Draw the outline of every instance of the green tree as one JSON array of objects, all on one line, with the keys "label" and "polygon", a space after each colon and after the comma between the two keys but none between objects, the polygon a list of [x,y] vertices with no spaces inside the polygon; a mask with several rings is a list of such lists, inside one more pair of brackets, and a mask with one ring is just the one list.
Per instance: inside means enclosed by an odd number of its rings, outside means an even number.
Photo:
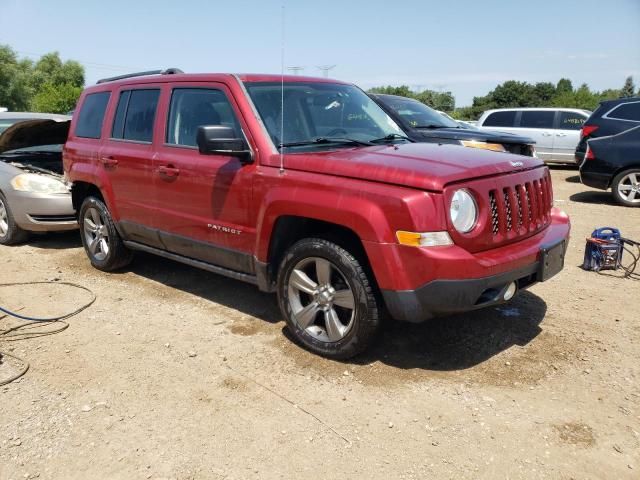
[{"label": "green tree", "polygon": [[572,83],[570,79],[562,78],[557,82],[556,88],[556,92],[559,96],[560,95],[573,92],[573,87]]},{"label": "green tree", "polygon": [[9,46],[4,45],[0,45],[0,106],[8,108],[10,110],[24,110],[28,109],[29,104],[32,93],[30,86],[31,62],[27,60],[18,61],[16,54]]},{"label": "green tree", "polygon": [[635,87],[632,76],[628,76],[625,81],[624,85],[621,90],[620,92],[620,96],[623,97],[634,97]]},{"label": "green tree", "polygon": [[45,83],[34,97],[32,101],[32,106],[33,110],[39,112],[62,113],[66,113],[74,109],[83,87],[74,86],[68,83],[59,84]]},{"label": "green tree", "polygon": [[448,91],[444,92],[439,92],[427,89],[420,92],[415,92],[411,90],[409,86],[405,85],[395,87],[393,86],[386,86],[374,87],[369,90],[370,93],[386,94],[400,96],[415,99],[435,109],[450,112],[454,110],[455,106],[455,98],[452,93]]}]

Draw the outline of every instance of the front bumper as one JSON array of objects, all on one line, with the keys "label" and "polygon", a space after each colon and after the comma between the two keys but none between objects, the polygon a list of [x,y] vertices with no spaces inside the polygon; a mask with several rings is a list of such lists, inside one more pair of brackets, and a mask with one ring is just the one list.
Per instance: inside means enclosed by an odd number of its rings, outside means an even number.
[{"label": "front bumper", "polygon": [[71,194],[55,194],[51,195],[14,191],[6,196],[14,218],[17,225],[24,230],[35,232],[64,231],[77,229],[78,225],[75,211],[72,205]]},{"label": "front bumper", "polygon": [[[543,266],[547,259],[544,252],[550,247],[562,244],[562,258],[567,248],[570,230],[569,217],[554,209],[552,222],[544,231],[519,242],[476,254],[470,254],[458,247],[444,247],[438,252],[437,247],[432,249],[417,249],[413,247],[407,247],[423,253],[425,262],[430,260],[431,269],[410,268],[414,273],[425,270],[431,274],[429,279],[413,288],[386,288],[381,284],[381,290],[387,309],[394,319],[418,323],[434,317],[473,310],[505,302],[504,295],[511,282],[515,282],[519,290],[550,278]],[[412,262],[405,265],[420,265]]]}]

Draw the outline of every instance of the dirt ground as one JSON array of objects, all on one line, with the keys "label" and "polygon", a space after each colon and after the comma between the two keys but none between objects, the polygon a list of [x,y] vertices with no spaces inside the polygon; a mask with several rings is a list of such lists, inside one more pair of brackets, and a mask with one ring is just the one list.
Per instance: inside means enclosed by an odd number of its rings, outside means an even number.
[{"label": "dirt ground", "polygon": [[[556,204],[572,216],[573,231],[565,270],[551,280],[521,293],[508,305],[418,325],[392,324],[387,327],[375,348],[366,355],[345,363],[326,360],[305,352],[288,339],[274,296],[259,293],[255,287],[141,253],[126,272],[106,275],[90,267],[76,233],[39,237],[20,247],[0,247],[0,283],[51,280],[75,282],[90,288],[98,295],[94,305],[69,321],[70,327],[57,335],[35,336],[60,327],[38,325],[27,330],[32,338],[0,336],[0,349],[26,359],[32,367],[21,380],[0,388],[0,479],[270,479],[274,478],[371,479],[476,479],[481,478],[640,479],[640,282],[580,270],[585,238],[596,226],[618,226],[627,237],[640,239],[640,210],[615,206],[607,193],[593,191],[579,184],[576,170],[553,168]],[[55,286],[0,287],[0,305],[31,315],[50,315],[74,309],[90,297],[86,292]],[[7,357],[0,367],[0,382],[21,366]],[[0,333],[19,323],[0,316]]]}]

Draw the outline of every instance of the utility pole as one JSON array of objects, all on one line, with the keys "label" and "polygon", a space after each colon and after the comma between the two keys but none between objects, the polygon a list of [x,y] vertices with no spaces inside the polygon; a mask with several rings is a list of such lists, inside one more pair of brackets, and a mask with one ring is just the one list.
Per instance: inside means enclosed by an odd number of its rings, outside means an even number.
[{"label": "utility pole", "polygon": [[317,68],[323,72],[323,76],[326,78],[328,78],[328,72],[337,66],[335,65],[323,65],[321,66],[317,66]]},{"label": "utility pole", "polygon": [[292,71],[294,75],[298,75],[300,71],[302,71],[307,67],[303,66],[291,66],[287,67],[287,70]]}]

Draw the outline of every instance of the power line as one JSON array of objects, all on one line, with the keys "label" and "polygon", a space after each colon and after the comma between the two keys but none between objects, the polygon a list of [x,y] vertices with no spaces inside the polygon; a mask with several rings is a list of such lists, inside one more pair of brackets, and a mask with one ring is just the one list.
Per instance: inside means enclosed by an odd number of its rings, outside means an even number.
[{"label": "power line", "polygon": [[292,71],[294,75],[298,75],[300,71],[302,71],[307,67],[303,66],[291,66],[287,67],[287,70]]},{"label": "power line", "polygon": [[328,72],[337,66],[335,65],[323,65],[321,66],[317,66],[317,68],[323,72],[323,76],[326,78],[328,78]]}]

